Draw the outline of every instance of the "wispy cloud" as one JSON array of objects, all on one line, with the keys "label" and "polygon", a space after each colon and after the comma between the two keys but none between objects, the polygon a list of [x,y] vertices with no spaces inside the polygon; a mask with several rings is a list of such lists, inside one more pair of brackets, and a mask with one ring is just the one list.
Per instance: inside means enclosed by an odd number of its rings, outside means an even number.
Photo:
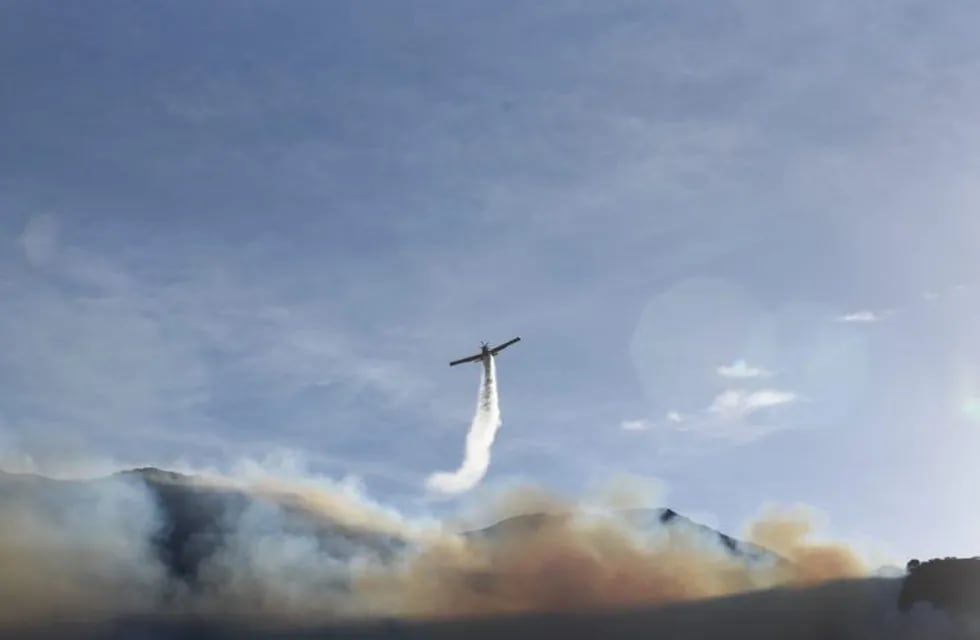
[{"label": "wispy cloud", "polygon": [[639,419],[633,419],[631,420],[624,420],[620,425],[622,430],[635,432],[640,431],[648,431],[651,427],[651,423],[645,420]]},{"label": "wispy cloud", "polygon": [[923,290],[920,294],[923,301],[930,302],[934,302],[949,297],[961,296],[967,293],[972,289],[971,285],[964,283],[956,283],[944,287],[940,290],[934,288]]},{"label": "wispy cloud", "polygon": [[[631,419],[620,422],[620,428],[625,431],[632,432],[638,432],[649,431],[661,428],[665,425],[657,421],[642,419]],[[670,411],[665,415],[664,420],[667,426],[675,428],[687,421],[688,417],[676,411]]]},{"label": "wispy cloud", "polygon": [[[348,329],[321,299],[297,299],[276,286],[274,274],[247,278],[214,260],[187,270],[175,265],[153,263],[155,277],[147,277],[120,254],[58,240],[59,219],[49,216],[31,220],[20,235],[20,252],[10,264],[15,277],[0,281],[0,292],[9,313],[0,315],[0,370],[10,377],[0,396],[8,434],[33,434],[10,442],[9,452],[39,456],[52,440],[64,443],[65,455],[82,456],[106,442],[122,457],[150,447],[161,454],[182,449],[192,455],[245,446],[262,438],[272,428],[283,445],[331,447],[333,442],[368,438],[358,432],[355,401],[370,403],[381,414],[433,418],[426,392],[427,378],[400,361],[381,357]],[[374,427],[379,441],[385,428],[398,429],[394,421]],[[386,452],[379,449],[359,460],[365,463]],[[25,265],[45,266],[43,273],[32,273]]]},{"label": "wispy cloud", "polygon": [[740,379],[746,379],[768,377],[773,374],[764,368],[751,366],[744,360],[740,359],[729,365],[722,365],[717,368],[717,374],[725,378]]},{"label": "wispy cloud", "polygon": [[742,444],[754,441],[786,427],[774,423],[760,424],[752,419],[761,411],[799,401],[799,395],[787,390],[767,389],[752,391],[729,389],[717,395],[707,407],[690,414],[683,414],[677,411],[671,411],[666,414],[664,423],[655,423],[648,420],[638,419],[622,421],[621,428],[626,431],[637,432],[656,430],[660,433],[677,432],[714,440],[723,440],[735,444]]},{"label": "wispy cloud", "polygon": [[26,258],[31,265],[39,267],[48,263],[55,253],[57,248],[59,227],[56,218],[49,214],[40,214],[31,217],[26,224],[19,238],[20,244]]},{"label": "wispy cloud", "polygon": [[744,390],[725,390],[716,397],[706,411],[724,420],[736,420],[745,418],[762,409],[781,405],[793,402],[799,398],[792,392],[771,389],[767,389],[749,392]]},{"label": "wispy cloud", "polygon": [[885,314],[881,312],[877,312],[869,310],[863,310],[841,315],[835,318],[835,322],[852,323],[873,323],[878,322],[883,319]]}]

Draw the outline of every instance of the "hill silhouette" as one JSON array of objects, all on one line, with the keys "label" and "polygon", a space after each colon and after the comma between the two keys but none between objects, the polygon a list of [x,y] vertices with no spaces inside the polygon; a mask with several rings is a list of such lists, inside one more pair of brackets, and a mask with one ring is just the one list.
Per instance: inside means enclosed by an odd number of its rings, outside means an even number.
[{"label": "hill silhouette", "polygon": [[916,604],[923,603],[958,616],[980,614],[980,557],[966,558],[946,557],[933,559],[924,562],[914,559],[907,564],[908,574],[904,581],[897,601],[900,611],[910,611]]}]

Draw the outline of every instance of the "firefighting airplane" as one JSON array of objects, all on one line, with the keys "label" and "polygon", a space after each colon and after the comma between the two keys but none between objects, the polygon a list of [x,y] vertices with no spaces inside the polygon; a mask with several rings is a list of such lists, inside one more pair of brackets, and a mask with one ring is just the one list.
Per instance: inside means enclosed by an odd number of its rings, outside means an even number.
[{"label": "firefighting airplane", "polygon": [[491,356],[495,356],[501,351],[511,345],[521,340],[520,336],[512,339],[495,347],[490,348],[486,342],[481,342],[481,352],[472,356],[449,362],[450,366],[454,366],[459,364],[471,362],[483,361],[485,366],[489,366],[489,361]]}]

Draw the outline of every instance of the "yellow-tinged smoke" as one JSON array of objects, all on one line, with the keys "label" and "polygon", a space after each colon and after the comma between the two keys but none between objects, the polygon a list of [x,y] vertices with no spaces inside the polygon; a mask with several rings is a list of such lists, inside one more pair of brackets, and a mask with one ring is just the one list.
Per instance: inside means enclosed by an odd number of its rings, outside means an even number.
[{"label": "yellow-tinged smoke", "polygon": [[[579,509],[558,498],[551,505],[542,504],[542,493],[535,492],[534,503],[551,515],[512,532],[501,531],[471,539],[447,536],[424,548],[397,571],[368,569],[358,574],[358,590],[371,602],[383,603],[390,615],[447,617],[530,612],[578,612],[628,606],[658,605],[715,597],[771,587],[808,584],[867,575],[867,568],[859,556],[844,544],[810,542],[811,526],[804,512],[770,512],[749,526],[755,542],[770,542],[786,561],[750,562],[692,530],[666,528],[660,536],[639,531],[617,514]],[[517,504],[526,503],[525,491],[517,490],[510,497]]]},{"label": "yellow-tinged smoke", "polygon": [[388,558],[369,553],[337,554],[312,533],[287,528],[281,509],[249,508],[225,524],[229,532],[218,551],[202,563],[199,588],[192,589],[168,576],[151,543],[162,523],[153,499],[141,483],[119,480],[91,483],[82,491],[53,489],[22,491],[18,500],[0,499],[0,625],[62,616],[103,618],[146,612],[181,612],[279,624],[315,624],[374,617],[429,619],[535,612],[580,612],[630,606],[660,605],[723,596],[772,587],[812,584],[866,573],[860,557],[846,546],[810,542],[810,524],[804,512],[766,513],[749,527],[750,539],[781,554],[788,562],[750,564],[692,532],[667,529],[656,535],[636,529],[614,511],[578,504],[531,487],[514,489],[488,509],[494,519],[533,510],[551,514],[529,526],[497,529],[485,535],[461,535],[434,522],[414,522],[348,491],[300,481],[265,478],[249,483],[226,478],[211,478],[189,488],[195,491],[232,488],[265,497],[283,509],[300,509],[315,521],[338,525],[359,535],[378,534],[408,541]]}]

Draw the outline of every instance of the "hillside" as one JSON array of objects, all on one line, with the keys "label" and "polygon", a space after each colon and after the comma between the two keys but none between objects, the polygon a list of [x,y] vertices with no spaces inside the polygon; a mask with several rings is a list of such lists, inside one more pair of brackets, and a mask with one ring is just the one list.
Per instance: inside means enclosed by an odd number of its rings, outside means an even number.
[{"label": "hillside", "polygon": [[120,619],[108,625],[76,624],[66,625],[46,624],[19,636],[25,640],[100,640],[104,638],[151,638],[159,640],[194,638],[205,640],[313,640],[352,638],[360,640],[485,640],[505,638],[512,640],[539,638],[623,640],[663,638],[682,640],[891,640],[968,640],[978,637],[938,617],[897,615],[893,605],[899,582],[893,579],[865,579],[838,582],[805,589],[771,590],[662,607],[647,607],[615,611],[554,614],[533,614],[438,621],[401,621],[389,619],[364,623],[317,626],[278,624],[260,627],[246,623],[219,619],[149,617]]}]

